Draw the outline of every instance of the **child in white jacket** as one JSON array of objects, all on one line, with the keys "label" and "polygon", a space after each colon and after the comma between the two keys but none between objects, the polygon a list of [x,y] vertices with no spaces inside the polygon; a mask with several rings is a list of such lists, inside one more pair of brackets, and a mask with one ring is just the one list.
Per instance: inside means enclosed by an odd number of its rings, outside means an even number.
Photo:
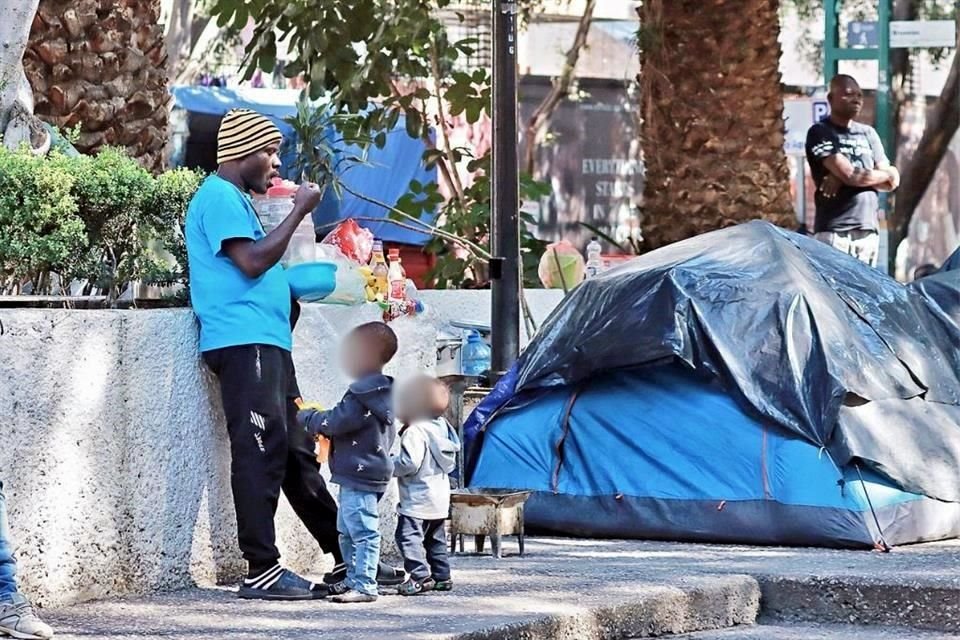
[{"label": "child in white jacket", "polygon": [[460,444],[458,436],[443,417],[449,403],[449,392],[443,383],[428,376],[419,376],[400,386],[396,394],[397,416],[403,425],[400,431],[400,449],[394,462],[395,474],[398,479],[400,500],[396,540],[403,556],[408,578],[398,589],[400,595],[415,595],[431,591],[451,591],[453,586],[448,557],[445,522],[449,515],[450,495],[449,474],[455,467]]}]

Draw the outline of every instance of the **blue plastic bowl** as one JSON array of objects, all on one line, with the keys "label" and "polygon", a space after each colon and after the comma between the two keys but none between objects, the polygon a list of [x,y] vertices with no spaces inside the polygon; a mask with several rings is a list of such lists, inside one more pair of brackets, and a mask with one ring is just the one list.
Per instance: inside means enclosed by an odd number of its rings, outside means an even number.
[{"label": "blue plastic bowl", "polygon": [[292,266],[285,270],[290,288],[295,298],[303,302],[311,302],[321,300],[331,294],[336,289],[336,280],[337,264],[330,262],[321,262],[302,263]]}]

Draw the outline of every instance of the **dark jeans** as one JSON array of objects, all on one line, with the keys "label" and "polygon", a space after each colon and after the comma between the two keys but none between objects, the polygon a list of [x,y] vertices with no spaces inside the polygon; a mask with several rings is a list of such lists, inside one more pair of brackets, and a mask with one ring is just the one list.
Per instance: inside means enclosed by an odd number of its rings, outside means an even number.
[{"label": "dark jeans", "polygon": [[342,562],[337,529],[337,507],[321,475],[315,458],[313,442],[297,424],[295,399],[300,395],[291,354],[280,348],[264,345],[247,345],[206,352],[203,359],[219,379],[232,455],[231,480],[237,517],[239,546],[253,573],[279,561],[280,554],[276,547],[274,520],[281,488],[300,519],[325,552],[333,555],[337,563]]},{"label": "dark jeans", "polygon": [[422,520],[409,517],[401,514],[398,518],[396,541],[404,558],[404,568],[414,580],[421,581],[429,577],[437,581],[445,581],[452,578],[448,556],[445,520]]},{"label": "dark jeans", "polygon": [[3,493],[3,485],[0,481],[0,602],[6,601],[17,591],[16,578],[16,565],[13,555],[13,550],[9,532],[5,502],[5,497]]}]

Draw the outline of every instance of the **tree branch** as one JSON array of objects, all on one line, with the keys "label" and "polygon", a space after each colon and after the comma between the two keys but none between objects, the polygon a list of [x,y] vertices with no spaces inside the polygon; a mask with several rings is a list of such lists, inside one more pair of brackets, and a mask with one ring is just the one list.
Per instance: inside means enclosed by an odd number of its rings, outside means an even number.
[{"label": "tree branch", "polygon": [[[360,221],[378,223],[387,223],[402,228],[416,232],[431,235],[436,235],[445,239],[462,247],[471,253],[478,260],[484,263],[488,263],[490,257],[476,254],[472,247],[470,247],[466,241],[453,235],[441,232],[434,234],[434,228],[430,227],[425,229],[414,225],[389,218],[379,218],[368,216],[351,216],[353,220]],[[342,221],[337,221],[318,227],[318,231],[336,227]]]},{"label": "tree branch", "polygon": [[39,5],[39,0],[0,0],[0,97],[0,134],[3,138],[3,144],[10,149],[17,149],[24,141],[39,155],[50,149],[51,137],[33,114],[34,106],[32,89],[26,77],[22,64],[23,56],[28,44],[31,27]]},{"label": "tree branch", "polygon": [[[437,158],[436,165],[447,185],[449,185],[454,194],[454,198],[462,211],[467,211],[466,200],[462,187],[458,188],[461,184],[455,163],[454,165],[448,165],[447,156]],[[393,78],[387,78],[386,80],[391,89],[392,97],[399,98],[403,95]],[[428,132],[424,130],[421,139],[427,147],[433,146],[438,148],[430,138]],[[439,83],[438,68],[434,72],[437,83]],[[438,84],[437,97],[438,101],[442,99],[439,94],[439,86]],[[441,123],[441,129],[443,129],[443,124]]]},{"label": "tree branch", "polygon": [[535,110],[528,121],[524,135],[525,145],[524,171],[532,176],[535,166],[537,145],[543,129],[549,122],[562,100],[568,96],[575,75],[575,71],[581,52],[585,46],[592,23],[592,19],[596,4],[596,0],[587,0],[584,12],[579,21],[575,38],[573,43],[566,54],[564,66],[561,75],[553,81],[551,89]]},{"label": "tree branch", "polygon": [[[341,181],[340,187],[355,197],[380,207],[402,217],[419,226],[412,228],[418,232],[436,236],[458,244],[467,249],[476,256],[488,261],[491,257],[490,253],[478,245],[466,239],[442,230],[419,219],[395,207],[356,191]],[[389,219],[376,218],[381,222]]]},{"label": "tree branch", "polygon": [[431,49],[431,67],[434,83],[435,97],[437,105],[437,113],[438,127],[442,137],[445,155],[452,169],[451,176],[453,180],[452,186],[461,209],[465,211],[465,201],[464,190],[455,159],[452,152],[442,93],[439,64],[436,47],[436,37],[431,36],[434,45]]},{"label": "tree branch", "polygon": [[923,135],[914,153],[902,171],[902,182],[896,198],[896,207],[893,222],[895,231],[899,233],[899,238],[906,237],[913,214],[920,203],[936,172],[960,123],[960,55],[954,52],[954,58],[947,80],[927,122]]}]

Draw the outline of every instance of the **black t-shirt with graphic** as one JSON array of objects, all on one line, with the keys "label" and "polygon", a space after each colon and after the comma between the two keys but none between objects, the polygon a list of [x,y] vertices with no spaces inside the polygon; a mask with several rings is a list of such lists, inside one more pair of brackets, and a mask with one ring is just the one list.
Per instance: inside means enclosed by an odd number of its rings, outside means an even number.
[{"label": "black t-shirt with graphic", "polygon": [[824,159],[836,154],[843,154],[855,168],[870,170],[889,164],[878,134],[874,128],[858,122],[851,122],[848,128],[836,125],[827,117],[809,129],[806,141],[806,154],[817,189],[815,200],[816,206],[815,232],[841,232],[855,230],[878,231],[879,200],[877,190],[871,187],[858,187],[842,186],[835,197],[828,199],[823,196],[819,189],[822,182],[829,172],[824,165]]}]

